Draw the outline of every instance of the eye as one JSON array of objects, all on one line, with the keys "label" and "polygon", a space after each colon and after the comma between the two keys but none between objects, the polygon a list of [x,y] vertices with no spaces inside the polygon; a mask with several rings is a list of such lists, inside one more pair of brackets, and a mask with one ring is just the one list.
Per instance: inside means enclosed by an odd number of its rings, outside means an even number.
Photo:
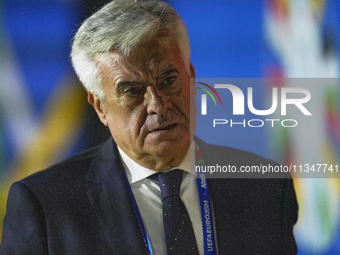
[{"label": "eye", "polygon": [[124,90],[124,94],[125,94],[132,97],[138,97],[140,95],[145,93],[144,89],[142,88],[130,87],[132,88],[127,88]]},{"label": "eye", "polygon": [[175,83],[177,77],[175,76],[171,76],[173,77],[169,77],[165,79],[164,79],[160,85],[162,87],[169,87]]}]

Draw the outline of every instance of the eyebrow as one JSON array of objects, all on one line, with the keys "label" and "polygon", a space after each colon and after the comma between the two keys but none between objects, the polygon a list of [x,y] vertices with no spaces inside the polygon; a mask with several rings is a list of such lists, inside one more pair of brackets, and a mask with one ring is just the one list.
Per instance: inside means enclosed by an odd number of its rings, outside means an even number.
[{"label": "eyebrow", "polygon": [[178,74],[180,74],[177,68],[175,67],[173,67],[167,70],[157,77],[159,79],[164,78],[168,76],[172,73],[174,72]]},{"label": "eyebrow", "polygon": [[[119,81],[116,87],[116,91],[119,91],[122,87],[133,86],[139,85],[143,83],[139,81],[121,81],[120,83]],[[161,79],[166,77],[170,75],[170,74],[176,72],[174,73],[180,74],[177,68],[175,67],[173,67],[165,71],[160,75],[156,78],[159,79]]]},{"label": "eyebrow", "polygon": [[129,86],[133,86],[141,84],[141,82],[137,81],[122,81],[118,83],[116,87],[116,91],[117,91],[123,87]]}]

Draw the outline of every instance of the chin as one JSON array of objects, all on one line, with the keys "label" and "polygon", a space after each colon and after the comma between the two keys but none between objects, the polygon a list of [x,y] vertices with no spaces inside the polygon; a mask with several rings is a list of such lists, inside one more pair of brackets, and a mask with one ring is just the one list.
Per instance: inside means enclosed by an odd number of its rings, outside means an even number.
[{"label": "chin", "polygon": [[168,157],[175,156],[178,154],[183,154],[184,157],[186,153],[189,148],[190,144],[190,140],[188,139],[187,138],[187,142],[182,139],[178,140],[177,139],[175,140],[169,140],[151,144],[148,146],[151,153],[152,154],[156,156],[163,157]]}]

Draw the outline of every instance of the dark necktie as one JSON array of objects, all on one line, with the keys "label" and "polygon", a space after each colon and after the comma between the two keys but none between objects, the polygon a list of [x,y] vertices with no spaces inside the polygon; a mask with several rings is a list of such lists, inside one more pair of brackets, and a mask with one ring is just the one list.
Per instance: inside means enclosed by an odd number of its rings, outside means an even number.
[{"label": "dark necktie", "polygon": [[183,174],[183,170],[175,170],[164,173],[160,172],[151,176],[150,178],[158,180],[161,191],[163,206],[163,219],[167,251],[168,255],[173,254],[198,254],[198,250],[192,225],[189,215],[183,202],[180,197],[180,190]]}]

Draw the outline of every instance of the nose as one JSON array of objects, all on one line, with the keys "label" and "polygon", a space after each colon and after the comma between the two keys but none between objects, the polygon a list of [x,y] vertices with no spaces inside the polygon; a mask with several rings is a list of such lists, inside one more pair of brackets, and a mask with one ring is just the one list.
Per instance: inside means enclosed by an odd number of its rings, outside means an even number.
[{"label": "nose", "polygon": [[172,108],[172,103],[166,95],[162,95],[154,86],[148,86],[145,96],[147,108],[147,112],[149,115],[158,114],[162,115],[166,113],[168,109]]}]

